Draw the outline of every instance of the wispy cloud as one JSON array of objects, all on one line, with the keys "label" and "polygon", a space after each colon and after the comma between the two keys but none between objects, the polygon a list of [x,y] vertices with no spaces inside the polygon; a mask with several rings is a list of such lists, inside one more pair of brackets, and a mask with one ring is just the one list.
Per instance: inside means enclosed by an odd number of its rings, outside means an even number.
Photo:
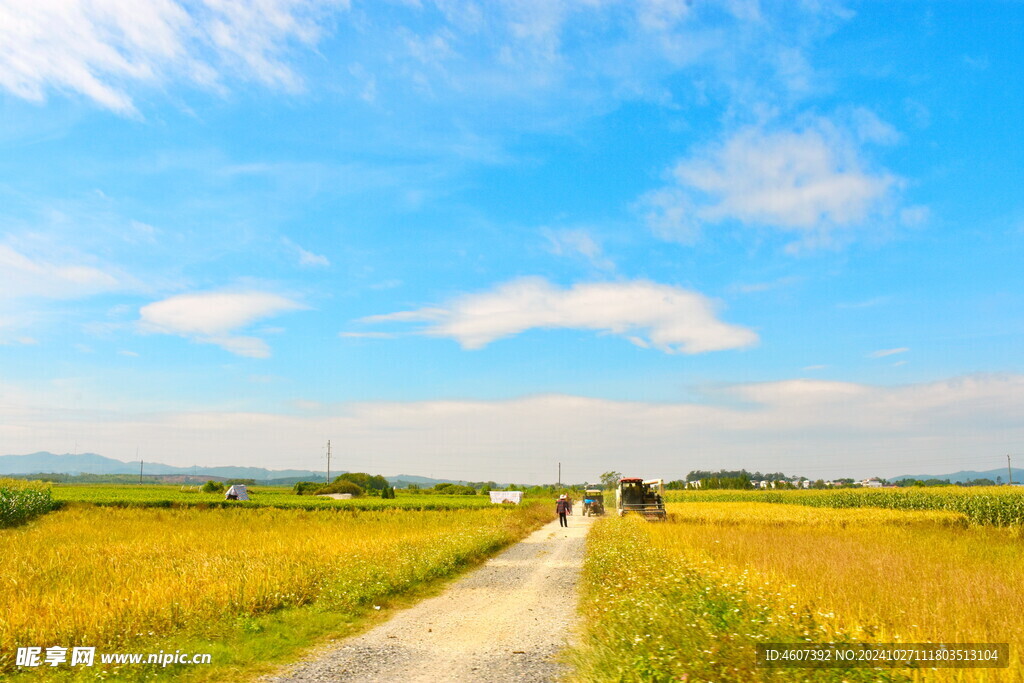
[{"label": "wispy cloud", "polygon": [[885,171],[871,172],[850,136],[831,124],[820,121],[815,125],[795,130],[765,130],[758,127],[743,128],[720,144],[710,146],[679,162],[672,170],[673,185],[645,194],[640,204],[649,225],[658,236],[688,244],[694,241],[700,225],[734,221],[751,226],[764,226],[803,234],[806,242],[827,241],[833,229],[860,224],[871,214],[880,210],[899,180]]},{"label": "wispy cloud", "polygon": [[605,271],[611,271],[615,269],[615,263],[605,255],[601,245],[589,230],[582,228],[553,230],[545,227],[542,232],[549,242],[548,248],[550,252],[556,255],[574,258],[581,258],[589,263],[595,269]]},{"label": "wispy cloud", "polygon": [[586,329],[620,335],[642,346],[651,346],[667,353],[696,353],[752,346],[759,339],[751,329],[719,321],[712,300],[696,292],[645,281],[578,284],[563,290],[536,276],[508,281],[490,292],[462,296],[444,306],[392,313],[364,318],[364,323],[407,322],[425,322],[424,334],[456,339],[465,349],[479,349],[498,339],[534,329]]},{"label": "wispy cloud", "polygon": [[60,299],[75,299],[120,288],[123,284],[107,269],[79,263],[56,262],[42,256],[29,256],[7,245],[0,245],[0,300],[24,297],[40,297]]},{"label": "wispy cloud", "polygon": [[802,281],[804,278],[797,276],[784,276],[768,282],[750,283],[740,283],[730,286],[729,290],[744,294],[750,294],[776,290],[792,286]]},{"label": "wispy cloud", "polygon": [[899,215],[901,224],[908,227],[916,227],[927,223],[931,215],[930,209],[925,206],[912,206],[901,210]]},{"label": "wispy cloud", "polygon": [[[833,0],[819,0],[813,3],[780,3],[780,10],[761,11],[761,3],[754,1],[691,3],[661,1],[551,2],[547,0],[495,0],[484,4],[470,0],[404,3],[385,14],[366,16],[354,40],[374,42],[380,56],[365,55],[350,71],[347,89],[353,97],[380,103],[412,94],[431,101],[457,100],[467,111],[486,112],[488,128],[565,126],[583,116],[610,110],[621,100],[640,100],[670,105],[698,98],[698,92],[714,91],[744,106],[805,97],[821,88],[820,78],[808,59],[808,51],[836,25],[852,16]],[[683,72],[693,87],[672,87],[666,81]]]},{"label": "wispy cloud", "polygon": [[863,107],[858,107],[851,112],[851,122],[854,133],[857,139],[864,142],[888,145],[896,144],[902,140],[902,136],[897,129],[877,116],[873,111]]},{"label": "wispy cloud", "polygon": [[326,267],[330,266],[330,260],[325,256],[311,252],[298,245],[288,238],[284,238],[283,242],[298,258],[300,265],[306,267]]},{"label": "wispy cloud", "polygon": [[655,236],[661,239],[686,245],[696,244],[701,236],[702,221],[698,216],[696,204],[688,192],[681,188],[670,186],[646,192],[638,201],[636,207]]},{"label": "wispy cloud", "polygon": [[898,347],[900,348],[883,349],[874,351],[868,354],[868,358],[881,358],[904,353],[908,352],[910,349],[907,347]]},{"label": "wispy cloud", "polygon": [[893,298],[885,294],[885,296],[879,296],[861,301],[851,302],[843,302],[836,304],[836,308],[841,309],[857,309],[872,308],[877,306],[886,304]]},{"label": "wispy cloud", "polygon": [[976,56],[968,55],[963,55],[963,62],[969,67],[976,70],[981,71],[987,70],[990,65],[990,59],[985,55]]},{"label": "wispy cloud", "polygon": [[[39,344],[38,340],[32,337],[24,336],[19,336],[8,339],[0,336],[0,345],[14,345],[14,344],[26,346],[34,346]],[[0,331],[5,327],[5,322],[3,318],[0,318]]]},{"label": "wispy cloud", "polygon": [[19,97],[41,102],[51,90],[77,92],[104,107],[125,115],[136,111],[129,87],[138,84],[157,86],[176,79],[218,90],[229,77],[260,82],[268,86],[297,91],[302,85],[302,78],[287,65],[285,57],[292,44],[314,45],[321,36],[320,22],[329,11],[347,6],[347,0],[263,0],[257,3],[216,0],[136,0],[127,5],[120,0],[35,0],[30,3],[0,5],[0,87]]},{"label": "wispy cloud", "polygon": [[396,337],[393,333],[377,332],[361,332],[345,331],[339,333],[339,337],[346,338],[351,338],[358,339],[362,338],[371,339],[388,339]]},{"label": "wispy cloud", "polygon": [[264,359],[271,354],[268,345],[260,338],[234,334],[237,330],[242,329],[257,321],[284,313],[305,308],[303,304],[281,295],[257,291],[218,291],[178,295],[143,306],[140,310],[139,326],[142,331],[178,335],[200,343],[214,344],[237,355]]}]

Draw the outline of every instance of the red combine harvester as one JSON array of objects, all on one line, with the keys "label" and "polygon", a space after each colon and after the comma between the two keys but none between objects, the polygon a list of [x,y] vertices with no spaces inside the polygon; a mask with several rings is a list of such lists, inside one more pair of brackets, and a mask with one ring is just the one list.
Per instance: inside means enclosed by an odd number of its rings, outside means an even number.
[{"label": "red combine harvester", "polygon": [[616,491],[616,506],[620,516],[627,514],[640,514],[646,519],[652,521],[667,521],[667,513],[663,499],[663,483],[662,479],[648,480],[643,480],[639,478],[621,478]]}]

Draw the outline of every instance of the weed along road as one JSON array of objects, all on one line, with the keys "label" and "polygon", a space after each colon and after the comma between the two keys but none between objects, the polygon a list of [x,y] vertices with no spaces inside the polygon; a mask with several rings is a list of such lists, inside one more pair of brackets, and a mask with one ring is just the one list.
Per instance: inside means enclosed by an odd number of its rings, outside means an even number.
[{"label": "weed along road", "polygon": [[561,667],[554,657],[569,641],[576,626],[577,582],[583,561],[585,537],[593,519],[582,515],[578,504],[567,529],[560,528],[556,519],[448,587],[443,593],[395,614],[393,618],[367,632],[316,653],[311,659],[282,670],[271,681],[454,681],[459,680],[498,681],[550,681],[558,678]]}]

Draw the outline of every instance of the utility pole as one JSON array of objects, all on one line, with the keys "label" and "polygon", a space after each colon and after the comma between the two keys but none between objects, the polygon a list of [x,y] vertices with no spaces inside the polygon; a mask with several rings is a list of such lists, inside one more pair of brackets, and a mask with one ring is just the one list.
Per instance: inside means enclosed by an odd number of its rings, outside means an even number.
[{"label": "utility pole", "polygon": [[140,460],[140,474],[139,483],[142,484],[143,482],[143,461]]},{"label": "utility pole", "polygon": [[327,445],[327,476],[326,483],[330,484],[330,470],[331,448],[331,444],[329,439]]},{"label": "utility pole", "polygon": [[1009,454],[1007,454],[1008,476],[1008,484],[1011,485],[1013,484],[1012,475],[1011,458]]}]

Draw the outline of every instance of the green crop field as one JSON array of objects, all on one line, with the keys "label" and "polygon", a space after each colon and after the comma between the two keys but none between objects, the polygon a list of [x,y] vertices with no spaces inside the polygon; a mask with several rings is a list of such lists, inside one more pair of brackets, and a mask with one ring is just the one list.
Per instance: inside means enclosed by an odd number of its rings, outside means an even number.
[{"label": "green crop field", "polygon": [[851,508],[870,507],[897,510],[942,510],[963,513],[971,523],[1001,526],[1012,526],[1024,524],[1024,489],[1009,487],[940,487],[942,488],[858,489],[775,491],[701,490],[669,491],[665,497],[667,502],[757,502],[801,505],[826,508]]},{"label": "green crop field", "polygon": [[313,510],[326,509],[350,509],[367,510],[390,509],[425,510],[446,510],[489,507],[491,503],[487,496],[408,494],[398,493],[395,499],[383,499],[370,497],[341,500],[307,495],[297,496],[290,488],[249,486],[250,501],[226,501],[223,493],[204,493],[192,487],[150,485],[101,485],[55,485],[52,490],[55,501],[69,503],[86,503],[105,506],[142,507],[192,507],[255,508],[266,507]]}]

